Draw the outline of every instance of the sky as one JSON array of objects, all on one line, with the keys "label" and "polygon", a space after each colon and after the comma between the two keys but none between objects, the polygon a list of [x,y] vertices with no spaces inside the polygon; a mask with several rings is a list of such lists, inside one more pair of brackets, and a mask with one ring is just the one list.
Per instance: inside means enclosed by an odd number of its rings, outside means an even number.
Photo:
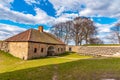
[{"label": "sky", "polygon": [[50,27],[54,24],[56,23],[68,21],[74,19],[75,17],[82,16],[91,18],[91,20],[93,20],[95,25],[98,29],[98,33],[97,37],[102,38],[105,43],[109,43],[109,41],[105,39],[105,37],[110,35],[111,27],[113,27],[116,23],[120,21],[120,7],[119,9],[120,1],[118,0],[0,0],[0,40],[3,40],[14,35],[31,28],[33,28],[38,29],[36,28],[40,25],[44,26],[45,31],[49,32]]}]

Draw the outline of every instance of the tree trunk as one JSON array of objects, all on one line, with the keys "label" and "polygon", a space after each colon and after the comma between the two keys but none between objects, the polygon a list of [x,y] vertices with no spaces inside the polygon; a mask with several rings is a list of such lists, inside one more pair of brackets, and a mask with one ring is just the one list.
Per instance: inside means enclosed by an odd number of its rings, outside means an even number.
[{"label": "tree trunk", "polygon": [[76,35],[76,39],[75,44],[77,47],[79,44],[78,35]]}]

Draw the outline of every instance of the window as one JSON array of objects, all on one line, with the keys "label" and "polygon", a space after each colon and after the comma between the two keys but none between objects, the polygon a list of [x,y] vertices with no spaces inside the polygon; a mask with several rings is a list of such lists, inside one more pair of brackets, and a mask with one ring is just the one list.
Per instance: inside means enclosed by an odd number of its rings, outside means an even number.
[{"label": "window", "polygon": [[43,50],[45,49],[41,48],[41,52],[45,51]]},{"label": "window", "polygon": [[72,51],[72,48],[70,46],[69,51]]},{"label": "window", "polygon": [[38,52],[37,51],[37,48],[34,48],[34,53]]}]

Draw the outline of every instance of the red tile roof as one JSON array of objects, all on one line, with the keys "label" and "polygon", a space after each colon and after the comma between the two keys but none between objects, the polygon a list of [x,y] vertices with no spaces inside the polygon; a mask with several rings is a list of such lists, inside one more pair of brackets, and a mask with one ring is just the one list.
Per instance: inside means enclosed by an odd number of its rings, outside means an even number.
[{"label": "red tile roof", "polygon": [[53,35],[49,33],[45,32],[39,32],[38,30],[32,29],[30,29],[14,36],[7,39],[4,41],[11,42],[38,42],[52,44],[66,44],[64,43],[59,39],[57,38]]}]

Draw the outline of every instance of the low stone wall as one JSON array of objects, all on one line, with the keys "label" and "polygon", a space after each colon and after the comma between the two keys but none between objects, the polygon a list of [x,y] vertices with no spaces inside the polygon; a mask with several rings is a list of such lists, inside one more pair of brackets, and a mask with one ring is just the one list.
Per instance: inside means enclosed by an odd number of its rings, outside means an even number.
[{"label": "low stone wall", "polygon": [[0,50],[2,50],[6,52],[9,52],[8,46],[8,42],[5,42],[1,41],[0,44]]},{"label": "low stone wall", "polygon": [[68,51],[79,52],[78,50],[79,50],[81,46],[66,46],[66,51]]},{"label": "low stone wall", "polygon": [[71,47],[72,51],[82,54],[87,55],[103,55],[101,56],[109,55],[113,55],[119,53],[120,53],[120,46],[67,46],[66,48],[66,52],[67,50],[68,52]]}]

